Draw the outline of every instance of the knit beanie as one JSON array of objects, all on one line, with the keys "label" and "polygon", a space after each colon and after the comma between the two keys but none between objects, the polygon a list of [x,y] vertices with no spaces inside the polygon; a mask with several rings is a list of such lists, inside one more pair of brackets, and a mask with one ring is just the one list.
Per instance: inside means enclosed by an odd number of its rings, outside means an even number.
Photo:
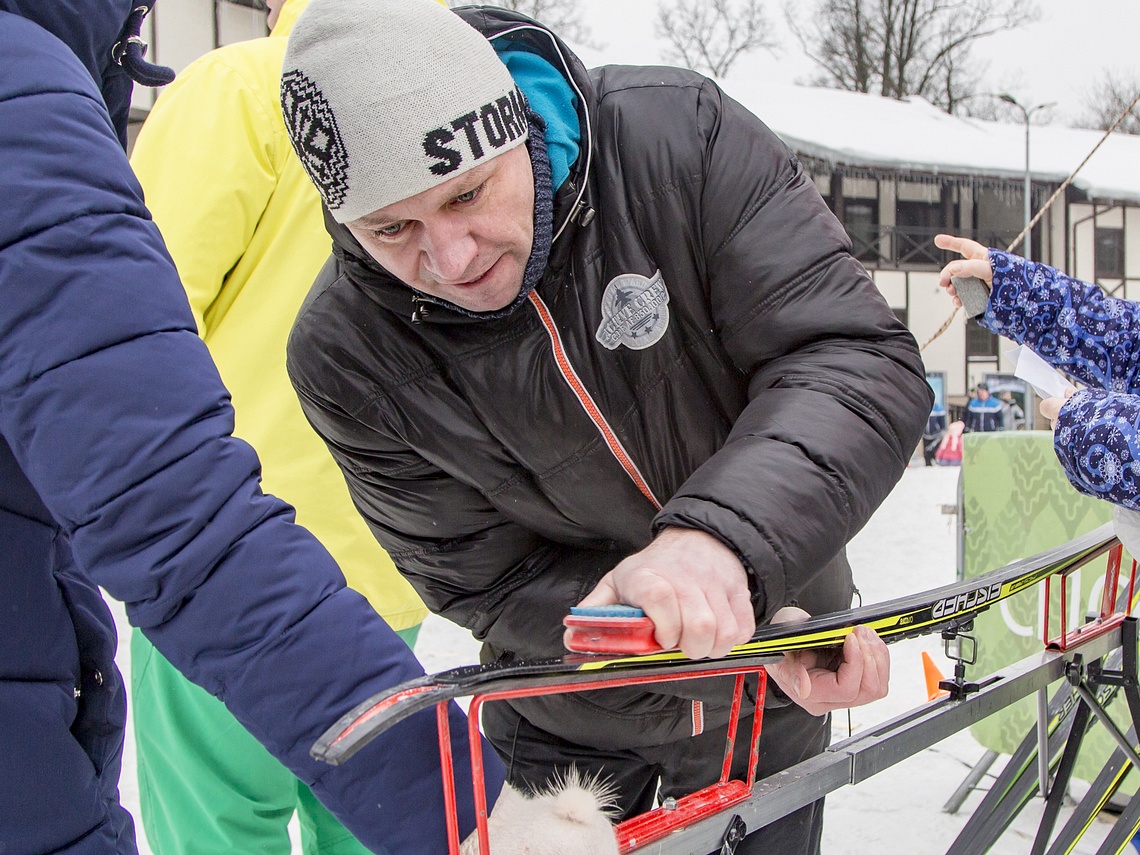
[{"label": "knit beanie", "polygon": [[484,36],[434,0],[311,0],[291,33],[283,67],[281,93],[284,121],[296,152],[336,222],[345,223],[441,184],[524,142],[528,134],[525,101],[506,68]]}]

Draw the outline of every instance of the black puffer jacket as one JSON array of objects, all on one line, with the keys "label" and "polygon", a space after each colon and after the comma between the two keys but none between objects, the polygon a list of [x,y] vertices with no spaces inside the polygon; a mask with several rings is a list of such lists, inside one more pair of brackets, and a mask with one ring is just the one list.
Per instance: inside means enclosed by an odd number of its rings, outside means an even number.
[{"label": "black puffer jacket", "polygon": [[[816,613],[849,607],[850,582],[841,551],[895,484],[919,438],[932,402],[916,345],[850,252],[848,238],[790,152],[762,123],[699,74],[668,68],[606,67],[588,74],[558,39],[526,19],[500,9],[461,10],[484,34],[539,53],[568,75],[579,93],[583,151],[555,199],[555,240],[548,269],[531,300],[505,319],[474,319],[438,305],[414,324],[412,292],[370,260],[348,232],[327,218],[337,248],[300,314],[289,345],[289,369],[307,414],[342,466],[359,510],[428,605],[499,649],[534,657],[561,652],[561,617],[620,559],[645,546],[662,525],[705,529],[736,550],[750,571],[760,618],[793,601]],[[624,296],[645,292],[621,313]]]}]

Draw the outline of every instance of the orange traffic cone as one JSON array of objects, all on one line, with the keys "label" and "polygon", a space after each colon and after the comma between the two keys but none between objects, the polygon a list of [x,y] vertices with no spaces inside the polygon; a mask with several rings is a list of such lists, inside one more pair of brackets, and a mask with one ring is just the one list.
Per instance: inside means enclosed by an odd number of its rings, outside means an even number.
[{"label": "orange traffic cone", "polygon": [[928,701],[932,701],[940,697],[949,695],[948,691],[939,687],[939,682],[944,679],[944,675],[940,671],[930,656],[926,651],[921,651],[924,673],[928,697]]}]

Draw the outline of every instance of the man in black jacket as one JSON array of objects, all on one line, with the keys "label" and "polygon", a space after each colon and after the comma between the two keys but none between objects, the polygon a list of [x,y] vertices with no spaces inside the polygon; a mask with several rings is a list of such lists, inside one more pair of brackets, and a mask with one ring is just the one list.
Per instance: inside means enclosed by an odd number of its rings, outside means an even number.
[{"label": "man in black jacket", "polygon": [[[695,657],[717,656],[751,636],[756,623],[849,608],[854,585],[842,549],[894,486],[917,442],[932,402],[915,343],[849,251],[848,239],[793,156],[762,124],[705,78],[679,69],[611,67],[588,73],[554,34],[521,15],[487,7],[448,12],[428,0],[313,0],[292,34],[281,85],[286,127],[324,202],[335,251],[300,313],[289,344],[288,369],[309,418],[342,466],[357,508],[430,608],[473,630],[489,659],[558,655],[562,617],[575,604],[633,603],[655,620],[657,642]],[[711,782],[719,773],[728,703],[726,687],[688,684],[520,700],[488,705],[483,725],[518,784],[540,785],[555,767],[574,764],[613,780],[626,816]],[[829,711],[882,697],[890,662],[880,639],[861,628],[849,637],[836,668],[805,653],[771,667],[760,774],[769,774],[821,751],[829,738]],[[751,835],[740,851],[817,851],[823,814],[816,804]]]}]

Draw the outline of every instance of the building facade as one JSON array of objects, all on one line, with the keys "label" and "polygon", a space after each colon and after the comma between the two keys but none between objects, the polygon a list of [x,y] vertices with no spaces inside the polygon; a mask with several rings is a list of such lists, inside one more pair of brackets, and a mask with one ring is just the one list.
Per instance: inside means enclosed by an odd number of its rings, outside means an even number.
[{"label": "building facade", "polygon": [[[939,269],[951,258],[933,245],[934,234],[945,232],[973,237],[981,243],[1027,254],[1020,236],[1025,222],[1025,175],[1031,177],[1030,210],[1042,215],[1032,230],[1028,255],[1098,285],[1117,296],[1140,300],[1140,169],[1140,138],[1115,135],[1051,204],[1041,210],[1100,139],[1100,132],[1053,127],[1003,124],[948,116],[920,99],[902,101],[833,90],[735,83],[728,91],[770,125],[796,153],[852,239],[855,254],[867,268],[884,297],[919,340],[928,371],[939,377],[952,416],[979,381],[1013,372],[1006,353],[1013,345],[958,317],[939,334],[953,307],[937,286]],[[163,0],[146,21],[152,60],[179,70],[212,48],[267,34],[263,0]],[[137,130],[153,103],[154,90],[136,88],[131,121]],[[1022,404],[1032,427],[1037,403],[1028,397]]]},{"label": "building facade", "polygon": [[[1049,264],[1086,281],[1094,282],[1115,296],[1140,300],[1140,205],[1128,200],[1096,199],[1070,184],[1054,201],[1031,230],[1028,252],[1024,240],[1024,179],[945,174],[938,170],[922,171],[877,169],[825,162],[811,156],[802,158],[817,187],[852,239],[854,252],[870,273],[886,300],[919,339],[928,370],[943,373],[950,404],[961,406],[979,381],[1013,370],[1004,354],[1015,345],[959,318],[938,336],[952,309],[937,286],[939,270],[952,256],[936,248],[932,239],[940,232],[970,237],[988,246],[1007,249]],[[1036,214],[1060,187],[1060,182],[1032,181],[1030,209]]]},{"label": "building facade", "polygon": [[[141,36],[149,44],[148,59],[180,71],[196,58],[220,46],[266,35],[266,8],[261,0],[162,0],[146,18]],[[129,139],[131,143],[153,104],[158,90],[136,85],[133,93],[129,132]]]}]

